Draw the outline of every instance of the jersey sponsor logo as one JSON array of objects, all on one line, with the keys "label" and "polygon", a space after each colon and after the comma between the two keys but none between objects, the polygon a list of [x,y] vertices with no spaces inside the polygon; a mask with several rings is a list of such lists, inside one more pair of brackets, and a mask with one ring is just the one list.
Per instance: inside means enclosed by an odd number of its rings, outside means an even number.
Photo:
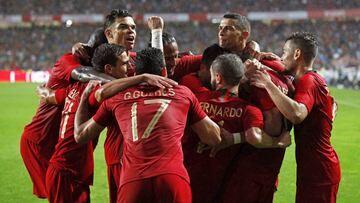
[{"label": "jersey sponsor logo", "polygon": [[236,117],[240,118],[242,116],[242,112],[243,112],[242,108],[224,107],[213,104],[206,102],[200,102],[200,104],[202,108],[207,114],[210,118],[213,116],[218,116],[232,118]]},{"label": "jersey sponsor logo", "polygon": [[173,88],[168,88],[164,89],[160,89],[156,91],[143,91],[139,90],[126,92],[124,95],[124,100],[137,99],[141,97],[151,97],[164,96],[173,97],[175,96],[175,92]]}]

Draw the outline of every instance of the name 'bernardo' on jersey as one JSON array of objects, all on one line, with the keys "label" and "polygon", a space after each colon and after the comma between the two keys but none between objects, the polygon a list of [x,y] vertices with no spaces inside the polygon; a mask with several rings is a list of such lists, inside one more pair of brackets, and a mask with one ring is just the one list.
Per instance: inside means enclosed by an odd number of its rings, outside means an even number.
[{"label": "name 'bernardo' on jersey", "polygon": [[156,91],[146,91],[138,90],[126,92],[124,95],[124,100],[135,99],[142,97],[146,97],[161,96],[167,96],[171,97],[175,96],[175,92],[173,88],[166,88],[164,89],[160,89]]},{"label": "name 'bernardo' on jersey", "polygon": [[242,114],[243,111],[242,108],[224,107],[213,104],[206,102],[200,102],[200,104],[202,108],[206,113],[209,116],[217,116],[233,118],[236,117],[240,118]]}]

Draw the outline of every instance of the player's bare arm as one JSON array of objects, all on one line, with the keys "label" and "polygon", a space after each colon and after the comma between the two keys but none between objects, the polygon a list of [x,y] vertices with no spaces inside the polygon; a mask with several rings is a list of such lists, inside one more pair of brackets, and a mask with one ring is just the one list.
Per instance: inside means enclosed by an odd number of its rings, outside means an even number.
[{"label": "player's bare arm", "polygon": [[108,98],[125,89],[143,82],[150,84],[148,85],[156,86],[160,88],[170,88],[178,84],[177,83],[177,82],[165,77],[149,74],[143,74],[135,76],[126,78],[117,79],[104,85],[95,92],[95,97],[98,102],[100,102],[107,98]]},{"label": "player's bare arm", "polygon": [[207,116],[205,118],[192,125],[191,127],[196,133],[199,137],[202,142],[211,146],[214,146],[220,143],[221,141],[220,133],[220,129],[218,125]]},{"label": "player's bare arm", "polygon": [[89,96],[94,88],[98,83],[94,81],[90,81],[83,93],[81,99],[78,109],[75,116],[74,127],[75,128],[74,133],[75,142],[83,144],[99,136],[101,132],[105,127],[98,124],[92,119],[90,118],[89,111],[88,100]]},{"label": "player's bare arm", "polygon": [[164,22],[162,18],[158,16],[153,16],[149,17],[147,22],[148,24],[148,26],[151,31],[151,43],[152,47],[160,49],[162,51],[163,51],[162,32],[164,26]]},{"label": "player's bare arm", "polygon": [[262,88],[266,89],[272,100],[279,110],[286,118],[292,122],[292,123],[297,124],[301,123],[307,116],[308,115],[308,111],[305,105],[301,103],[299,103],[295,101],[283,93],[282,93],[280,89],[276,87],[274,83],[271,80],[268,74],[262,71],[256,71],[256,72],[250,80],[252,85],[254,85],[260,88]]},{"label": "player's bare arm", "polygon": [[261,129],[257,127],[253,127],[244,132],[231,133],[221,127],[221,143],[217,145],[211,149],[210,157],[214,157],[220,151],[236,144],[244,143],[246,142],[257,148],[285,148],[291,145],[291,137],[289,131],[284,131],[279,137],[275,137],[269,136],[266,132]]},{"label": "player's bare arm", "polygon": [[257,148],[285,148],[291,145],[291,137],[289,132],[288,131],[284,131],[279,137],[273,137],[269,135],[263,130],[260,128],[256,127],[252,127],[245,131],[245,141]]},{"label": "player's bare arm", "polygon": [[102,81],[102,83],[110,82],[110,81],[114,80],[114,78],[104,73],[101,73],[93,69],[92,67],[83,66],[78,68],[77,68],[72,71],[71,74],[72,79],[82,82],[87,82],[91,80],[98,80]]}]

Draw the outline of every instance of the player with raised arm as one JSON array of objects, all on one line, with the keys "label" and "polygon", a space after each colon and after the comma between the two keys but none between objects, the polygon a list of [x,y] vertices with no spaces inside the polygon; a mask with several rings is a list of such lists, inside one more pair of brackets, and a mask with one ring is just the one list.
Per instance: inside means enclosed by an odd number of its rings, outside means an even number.
[{"label": "player with raised arm", "polygon": [[[145,85],[140,85],[126,90],[105,101],[93,118],[89,119],[87,103],[87,98],[84,96],[76,117],[76,128],[75,139],[82,143],[86,142],[99,134],[106,124],[114,115],[124,136],[123,165],[119,191],[118,202],[191,202],[191,192],[189,184],[189,178],[183,163],[181,144],[181,140],[187,120],[192,124],[192,128],[198,133],[202,141],[213,146],[220,142],[220,132],[218,126],[205,115],[194,95],[186,87],[178,86],[172,88],[160,89]],[[149,48],[137,53],[136,68],[137,74],[148,73],[160,74],[165,71],[162,52],[157,49]]]},{"label": "player with raised arm", "polygon": [[313,70],[313,63],[318,51],[318,43],[316,38],[313,34],[306,32],[295,32],[286,41],[283,50],[282,61],[286,67],[286,71],[292,73],[295,77],[295,89],[294,100],[288,97],[276,87],[266,72],[258,71],[251,79],[253,85],[265,89],[269,94],[272,100],[282,114],[294,124],[294,129],[296,148],[297,174],[297,183],[296,202],[300,203],[305,202],[335,202],[340,180],[340,166],[338,157],[334,149],[330,144],[330,140],[333,118],[334,118],[333,109],[334,100],[331,95],[324,79]]}]

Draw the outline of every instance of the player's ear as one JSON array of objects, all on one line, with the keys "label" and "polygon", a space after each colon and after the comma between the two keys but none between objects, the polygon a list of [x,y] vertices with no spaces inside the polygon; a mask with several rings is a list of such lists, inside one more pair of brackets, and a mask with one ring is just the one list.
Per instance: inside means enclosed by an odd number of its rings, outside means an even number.
[{"label": "player's ear", "polygon": [[243,31],[242,33],[242,37],[243,39],[247,39],[249,37],[250,33],[246,31]]},{"label": "player's ear", "polygon": [[301,49],[295,49],[294,54],[294,60],[298,60],[300,57],[302,53]]},{"label": "player's ear", "polygon": [[112,65],[108,64],[107,63],[104,67],[104,73],[107,74],[111,74],[112,72],[112,67],[113,69]]},{"label": "player's ear", "polygon": [[113,39],[113,35],[111,29],[107,28],[104,32],[105,35],[109,43],[110,40],[108,39]]},{"label": "player's ear", "polygon": [[217,73],[215,73],[215,78],[216,84],[221,84],[222,80],[222,78],[221,74]]}]

